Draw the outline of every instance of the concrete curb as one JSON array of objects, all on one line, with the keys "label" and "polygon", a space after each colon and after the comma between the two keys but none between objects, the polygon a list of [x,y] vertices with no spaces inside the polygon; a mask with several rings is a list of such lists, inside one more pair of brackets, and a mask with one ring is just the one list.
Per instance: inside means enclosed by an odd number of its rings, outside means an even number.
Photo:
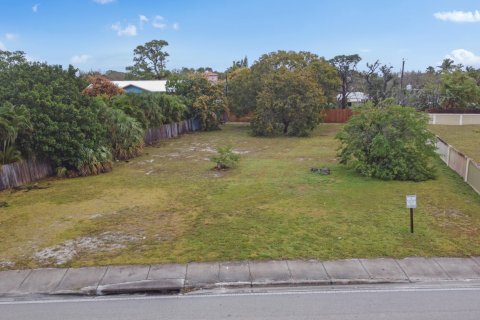
[{"label": "concrete curb", "polygon": [[377,259],[351,259],[327,261],[310,260],[236,261],[223,262],[155,265],[121,266],[57,269],[52,268],[28,270],[13,270],[0,272],[0,297],[20,296],[38,294],[61,295],[84,295],[88,296],[141,293],[174,294],[206,289],[225,288],[256,288],[286,286],[314,286],[401,283],[468,281],[480,281],[480,257],[456,258],[439,258],[410,257],[402,259],[381,258]]}]

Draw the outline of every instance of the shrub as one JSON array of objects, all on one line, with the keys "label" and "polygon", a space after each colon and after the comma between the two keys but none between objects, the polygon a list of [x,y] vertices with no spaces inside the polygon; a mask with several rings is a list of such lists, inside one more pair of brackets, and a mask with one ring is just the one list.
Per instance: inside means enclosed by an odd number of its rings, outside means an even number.
[{"label": "shrub", "polygon": [[77,171],[82,175],[88,172],[97,173],[107,170],[110,165],[110,159],[104,150],[107,146],[105,139],[105,129],[98,119],[98,109],[94,102],[93,98],[80,94],[87,84],[77,75],[77,70],[71,66],[65,70],[60,66],[53,66],[42,63],[33,63],[23,62],[14,64],[0,72],[0,101],[5,101],[17,106],[25,106],[28,110],[31,126],[18,132],[18,136],[15,142],[16,147],[27,157],[35,157],[49,161],[56,167],[63,167],[73,171]]},{"label": "shrub", "polygon": [[91,84],[83,90],[82,93],[93,97],[100,96],[104,96],[108,98],[121,94],[125,93],[125,91],[117,86],[111,81],[107,78],[99,75],[89,76],[88,80]]},{"label": "shrub", "polygon": [[202,74],[194,74],[183,78],[170,80],[167,85],[177,97],[181,98],[184,102],[188,109],[190,116],[199,120],[202,130],[205,131],[218,130],[220,125],[222,122],[222,115],[229,111],[224,94],[222,85],[212,83]]},{"label": "shrub", "polygon": [[421,181],[434,178],[434,169],[431,164],[431,159],[436,156],[435,151],[435,136],[427,130],[428,118],[426,114],[418,112],[413,108],[397,106],[375,107],[369,105],[362,108],[360,112],[352,117],[337,136],[341,143],[339,155],[341,164],[351,164],[361,175],[387,180],[404,180]]},{"label": "shrub", "polygon": [[138,156],[142,153],[144,144],[144,131],[139,123],[133,118],[127,115],[121,110],[108,107],[103,102],[99,101],[98,103],[102,103],[102,111],[99,118],[106,128],[106,138],[111,148],[113,158],[117,160],[126,160]]},{"label": "shrub", "polygon": [[11,145],[4,148],[3,151],[0,151],[0,156],[1,164],[7,164],[15,162],[22,160],[21,152],[14,146]]},{"label": "shrub", "polygon": [[0,154],[0,160],[2,164],[12,163],[22,159],[20,151],[16,148],[15,142],[19,133],[32,128],[30,120],[30,115],[27,108],[23,106],[17,107],[13,106],[10,102],[6,102],[0,106],[0,140],[2,147]]},{"label": "shrub", "polygon": [[122,111],[127,115],[135,119],[139,123],[140,123],[143,129],[148,129],[150,126],[150,119],[148,119],[143,109],[139,105],[143,97],[137,97],[137,94],[127,93],[127,94],[115,96],[110,99],[112,100],[107,101],[108,106],[112,108],[118,109]]},{"label": "shrub", "polygon": [[218,155],[211,157],[211,161],[215,163],[216,164],[215,168],[218,169],[224,169],[236,167],[240,159],[240,157],[238,154],[234,153],[233,148],[230,146],[226,146],[222,147],[218,147],[216,148]]},{"label": "shrub", "polygon": [[221,122],[221,115],[224,109],[224,104],[223,100],[218,101],[213,97],[202,95],[197,98],[194,102],[192,108],[193,112],[200,123],[202,130],[207,131],[218,130]]},{"label": "shrub", "polygon": [[142,93],[140,94],[127,94],[113,97],[109,102],[109,105],[114,108],[122,110],[126,114],[138,121],[144,129],[160,127],[164,123],[178,122],[186,119],[187,113],[187,108],[181,98],[161,93]]}]

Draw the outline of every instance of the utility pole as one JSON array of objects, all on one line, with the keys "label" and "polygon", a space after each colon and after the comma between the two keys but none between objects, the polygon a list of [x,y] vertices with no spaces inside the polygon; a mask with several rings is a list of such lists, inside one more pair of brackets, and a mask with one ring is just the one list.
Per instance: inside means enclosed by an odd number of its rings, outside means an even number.
[{"label": "utility pole", "polygon": [[225,95],[228,99],[228,71],[226,71],[225,74],[226,78],[224,79],[226,80],[225,87]]},{"label": "utility pole", "polygon": [[403,86],[404,72],[405,60],[406,59],[402,58],[402,67],[401,71],[400,88],[400,105],[404,106],[404,95]]}]

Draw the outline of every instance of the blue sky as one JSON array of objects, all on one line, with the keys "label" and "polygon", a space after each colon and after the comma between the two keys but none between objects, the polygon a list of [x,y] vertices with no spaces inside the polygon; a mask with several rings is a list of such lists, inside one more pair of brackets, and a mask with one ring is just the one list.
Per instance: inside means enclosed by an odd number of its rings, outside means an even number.
[{"label": "blue sky", "polygon": [[163,39],[169,42],[167,50],[170,55],[167,68],[211,66],[221,72],[235,60],[248,56],[251,63],[262,54],[277,50],[304,50],[313,52],[328,59],[336,55],[358,53],[363,59],[359,67],[376,60],[393,65],[398,71],[402,58],[406,59],[406,70],[423,70],[429,65],[436,65],[447,56],[459,62],[480,68],[480,5],[479,1],[413,0],[390,1],[382,0],[359,1],[345,0],[298,0],[294,1],[278,0],[214,0],[210,1],[176,0],[33,0],[1,0],[0,21],[0,50],[24,50],[30,59],[65,65],[71,63],[83,70],[123,70],[132,63],[133,49],[138,45],[154,39]]}]

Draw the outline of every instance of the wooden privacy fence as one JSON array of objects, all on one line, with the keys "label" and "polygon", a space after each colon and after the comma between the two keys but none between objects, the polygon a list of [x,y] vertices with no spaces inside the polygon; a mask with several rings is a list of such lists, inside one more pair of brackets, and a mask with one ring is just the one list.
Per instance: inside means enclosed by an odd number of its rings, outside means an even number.
[{"label": "wooden privacy fence", "polygon": [[232,122],[250,122],[255,113],[251,112],[246,115],[239,117],[234,114],[235,113],[229,112],[228,114],[227,121]]},{"label": "wooden privacy fence", "polygon": [[437,137],[436,148],[437,146],[437,152],[442,160],[444,162],[452,169],[460,175],[464,180],[468,184],[478,193],[480,194],[480,165],[472,159],[466,156],[441,139],[442,138]]},{"label": "wooden privacy fence", "polygon": [[200,129],[200,122],[196,119],[188,119],[177,123],[165,124],[157,128],[147,129],[144,136],[144,142],[147,144],[151,144],[159,140],[173,138],[185,133],[190,132],[196,131]]},{"label": "wooden privacy fence", "polygon": [[0,190],[2,190],[19,186],[23,184],[32,182],[52,175],[54,172],[52,165],[48,163],[43,161],[31,160],[23,160],[10,164],[2,165],[0,169]]},{"label": "wooden privacy fence", "polygon": [[343,123],[347,122],[350,117],[351,117],[353,113],[351,109],[325,109],[322,113],[323,117],[323,121],[326,123]]}]

